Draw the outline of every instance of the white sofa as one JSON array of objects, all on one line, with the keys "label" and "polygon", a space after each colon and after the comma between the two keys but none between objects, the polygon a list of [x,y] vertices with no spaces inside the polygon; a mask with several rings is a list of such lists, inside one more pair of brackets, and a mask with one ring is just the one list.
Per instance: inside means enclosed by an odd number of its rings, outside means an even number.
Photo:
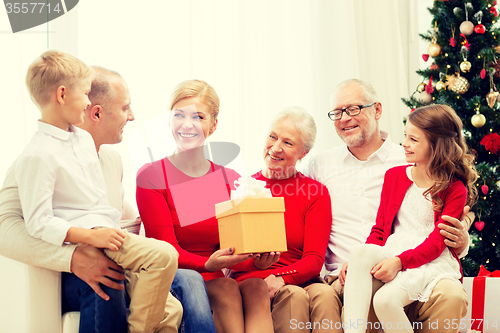
[{"label": "white sofa", "polygon": [[61,315],[61,273],[28,265],[0,256],[0,333],[53,333],[57,332],[70,333],[78,333],[79,316],[78,312],[66,314],[63,322]]}]

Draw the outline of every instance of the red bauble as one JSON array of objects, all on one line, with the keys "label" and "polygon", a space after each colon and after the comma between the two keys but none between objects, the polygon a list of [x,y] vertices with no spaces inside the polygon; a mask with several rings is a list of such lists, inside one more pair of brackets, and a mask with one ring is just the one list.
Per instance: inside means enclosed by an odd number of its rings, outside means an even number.
[{"label": "red bauble", "polygon": [[453,47],[457,46],[456,45],[456,39],[452,37],[451,39],[450,37],[450,45]]},{"label": "red bauble", "polygon": [[484,25],[480,24],[479,24],[474,27],[474,31],[479,34],[484,34],[485,30],[485,29]]},{"label": "red bauble", "polygon": [[483,80],[486,76],[486,70],[483,68],[480,73],[480,76]]},{"label": "red bauble", "polygon": [[482,231],[484,227],[485,223],[482,221],[477,221],[479,222],[475,222],[475,227],[476,227],[478,231]]},{"label": "red bauble", "polygon": [[481,190],[485,196],[486,194],[487,196],[487,194],[489,190],[488,186],[487,185],[483,185],[481,186]]},{"label": "red bauble", "polygon": [[425,62],[427,62],[429,58],[429,54],[422,54],[422,57]]},{"label": "red bauble", "polygon": [[493,17],[498,17],[499,13],[497,9],[497,8],[492,6],[492,7],[489,8],[489,12],[495,16]]},{"label": "red bauble", "polygon": [[480,144],[484,146],[486,150],[493,153],[494,154],[498,154],[500,151],[500,135],[497,133],[491,133],[487,134],[481,139]]}]

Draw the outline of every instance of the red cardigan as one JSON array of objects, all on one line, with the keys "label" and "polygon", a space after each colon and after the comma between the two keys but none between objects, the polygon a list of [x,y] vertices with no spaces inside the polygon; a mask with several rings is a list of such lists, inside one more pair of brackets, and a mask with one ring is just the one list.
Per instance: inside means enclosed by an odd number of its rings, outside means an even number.
[{"label": "red cardigan", "polygon": [[[440,234],[440,230],[437,225],[441,223],[452,225],[442,220],[441,215],[447,215],[456,218],[460,218],[467,199],[467,191],[463,183],[455,179],[449,185],[439,196],[443,201],[443,206],[440,212],[434,212],[435,228],[420,245],[414,248],[403,252],[398,256],[401,260],[403,266],[402,270],[418,267],[435,259],[443,252],[446,246],[444,242],[445,237]],[[389,169],[385,174],[380,203],[375,224],[372,228],[371,232],[366,242],[368,244],[384,245],[387,239],[393,232],[393,222],[409,187],[413,183],[406,175],[406,165]],[[452,254],[460,264],[460,261],[454,249],[449,247]]]},{"label": "red cardigan", "polygon": [[[136,195],[138,209],[146,232],[146,236],[169,242],[175,247],[179,254],[178,264],[179,268],[193,269],[201,273],[206,280],[224,276],[223,271],[207,272],[204,265],[212,253],[219,249],[218,223],[216,218],[214,205],[202,208],[204,202],[216,200],[220,202],[229,200],[230,190],[234,188],[233,183],[240,177],[235,171],[212,163],[212,170],[202,177],[192,178],[179,170],[166,158],[144,165],[138,172],[136,182],[137,182]],[[195,212],[201,209],[210,209],[203,219],[188,225],[182,224],[182,214],[180,205]],[[211,176],[216,176],[217,172],[218,182],[214,184]],[[175,189],[180,195],[179,201],[175,199]],[[217,187],[219,197],[214,199]]]}]

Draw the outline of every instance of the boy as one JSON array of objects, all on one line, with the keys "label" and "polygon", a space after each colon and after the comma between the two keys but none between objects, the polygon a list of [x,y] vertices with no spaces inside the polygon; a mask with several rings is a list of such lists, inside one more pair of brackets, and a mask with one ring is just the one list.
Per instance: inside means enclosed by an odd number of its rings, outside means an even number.
[{"label": "boy", "polygon": [[[127,270],[128,293],[131,299],[128,323],[130,332],[156,332],[162,328],[161,324],[165,316],[165,304],[176,269],[178,255],[173,247],[167,243],[127,233],[119,229],[120,213],[108,204],[104,179],[93,140],[89,133],[73,126],[83,123],[84,112],[90,103],[88,96],[94,71],[78,59],[66,53],[55,51],[47,51],[35,60],[28,69],[26,82],[31,98],[40,110],[42,116],[38,123],[38,131],[18,159],[16,166],[16,174],[21,202],[28,232],[32,236],[60,246],[65,242],[89,244],[103,249],[107,256]],[[84,312],[82,306],[81,320],[93,314]]]}]

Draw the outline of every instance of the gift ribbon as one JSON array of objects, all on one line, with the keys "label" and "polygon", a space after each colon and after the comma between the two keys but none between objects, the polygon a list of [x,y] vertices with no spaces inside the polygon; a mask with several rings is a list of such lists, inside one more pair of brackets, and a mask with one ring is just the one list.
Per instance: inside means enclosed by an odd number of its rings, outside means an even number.
[{"label": "gift ribbon", "polygon": [[478,276],[473,279],[472,299],[472,303],[471,318],[474,320],[471,326],[471,330],[477,330],[483,332],[484,309],[485,301],[485,283],[487,277],[500,277],[500,271],[498,270],[491,272],[485,269],[483,265],[481,265]]}]

